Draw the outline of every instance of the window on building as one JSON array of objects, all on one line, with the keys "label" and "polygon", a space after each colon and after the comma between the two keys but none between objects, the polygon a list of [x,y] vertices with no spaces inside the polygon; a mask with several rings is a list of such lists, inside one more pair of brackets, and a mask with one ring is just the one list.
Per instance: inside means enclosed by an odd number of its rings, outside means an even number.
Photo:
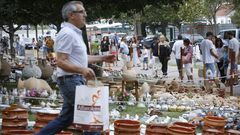
[{"label": "window on building", "polygon": [[221,24],[225,23],[224,22],[223,18],[221,21]]},{"label": "window on building", "polygon": [[229,25],[231,23],[231,19],[229,19],[228,21]]}]

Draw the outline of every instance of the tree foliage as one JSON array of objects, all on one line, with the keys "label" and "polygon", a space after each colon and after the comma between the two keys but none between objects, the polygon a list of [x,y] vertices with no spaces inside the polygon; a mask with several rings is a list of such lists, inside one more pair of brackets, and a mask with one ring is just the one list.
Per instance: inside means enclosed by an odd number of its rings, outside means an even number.
[{"label": "tree foliage", "polygon": [[183,21],[181,22],[192,23],[197,20],[202,18],[202,16],[203,18],[205,13],[204,2],[201,0],[185,0],[185,1],[180,7],[180,9],[178,13],[179,18]]},{"label": "tree foliage", "polygon": [[240,0],[234,0],[233,3],[235,7],[235,12],[233,16],[231,18],[233,23],[237,25],[239,28],[240,26]]}]

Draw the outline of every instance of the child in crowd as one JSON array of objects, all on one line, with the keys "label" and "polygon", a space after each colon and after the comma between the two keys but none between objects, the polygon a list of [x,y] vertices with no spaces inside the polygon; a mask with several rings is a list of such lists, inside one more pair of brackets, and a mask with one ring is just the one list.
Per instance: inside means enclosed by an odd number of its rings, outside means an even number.
[{"label": "child in crowd", "polygon": [[144,51],[143,49],[143,70],[148,70],[148,56],[149,56],[147,48],[144,46],[143,47]]}]

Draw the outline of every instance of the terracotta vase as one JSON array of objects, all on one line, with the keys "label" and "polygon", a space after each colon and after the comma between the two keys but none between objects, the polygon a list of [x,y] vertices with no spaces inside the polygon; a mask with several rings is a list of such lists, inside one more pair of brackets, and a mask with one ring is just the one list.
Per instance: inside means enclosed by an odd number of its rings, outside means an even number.
[{"label": "terracotta vase", "polygon": [[137,75],[136,71],[132,68],[133,66],[132,62],[127,62],[126,67],[127,65],[127,69],[124,69],[123,72],[122,76],[124,80],[131,81],[137,80]]},{"label": "terracotta vase", "polygon": [[129,120],[116,120],[114,123],[114,135],[140,135],[140,123],[139,121]]},{"label": "terracotta vase", "polygon": [[2,60],[1,58],[0,63],[0,77],[8,77],[10,75],[11,71],[11,67],[9,63],[5,60]]},{"label": "terracotta vase", "polygon": [[38,61],[38,65],[41,70],[42,74],[41,78],[45,80],[45,79],[49,79],[52,75],[53,73],[53,67],[47,64],[47,61],[44,59],[39,59]]},{"label": "terracotta vase", "polygon": [[37,66],[35,65],[34,60],[29,60],[29,65],[25,66],[22,71],[22,77],[26,79],[31,78],[29,77],[33,77],[40,78],[42,74],[41,69]]},{"label": "terracotta vase", "polygon": [[12,106],[7,108],[2,111],[2,129],[3,133],[8,133],[9,131],[16,130],[22,130],[26,129],[28,123],[27,118],[28,120],[28,111],[25,109],[21,108],[16,105],[12,105]]},{"label": "terracotta vase", "polygon": [[226,122],[224,118],[222,117],[210,116],[206,116],[204,119],[204,123],[203,130],[205,131],[209,129],[216,129],[222,132],[223,134],[225,130],[224,131],[224,127],[226,124]]},{"label": "terracotta vase", "polygon": [[37,112],[36,117],[36,123],[34,125],[34,132],[36,133],[40,131],[41,129],[42,128],[46,125],[51,121],[55,119],[59,114],[57,113],[49,113]]}]

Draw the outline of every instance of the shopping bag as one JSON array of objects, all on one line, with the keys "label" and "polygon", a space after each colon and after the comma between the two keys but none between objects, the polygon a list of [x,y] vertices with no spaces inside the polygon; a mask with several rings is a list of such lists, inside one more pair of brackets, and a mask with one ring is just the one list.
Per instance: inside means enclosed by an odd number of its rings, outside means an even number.
[{"label": "shopping bag", "polygon": [[98,86],[94,87],[90,86],[82,85],[76,87],[75,101],[74,110],[74,124],[76,124],[76,128],[79,129],[86,131],[105,131],[108,129],[109,125],[109,109],[108,102],[109,92],[109,88],[106,86]]}]

